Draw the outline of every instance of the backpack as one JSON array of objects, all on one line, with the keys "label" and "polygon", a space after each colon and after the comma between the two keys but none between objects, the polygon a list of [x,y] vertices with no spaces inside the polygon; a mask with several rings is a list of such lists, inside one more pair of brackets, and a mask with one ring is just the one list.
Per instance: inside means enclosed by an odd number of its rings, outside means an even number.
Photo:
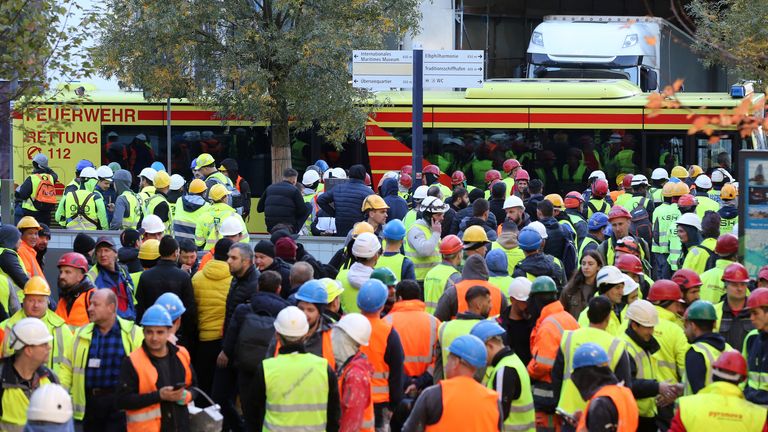
[{"label": "backpack", "polygon": [[699,243],[699,247],[707,252],[709,256],[706,262],[704,271],[706,271],[710,269],[715,267],[717,259],[719,259],[719,256],[712,250],[700,244]]},{"label": "backpack", "polygon": [[638,203],[636,207],[630,212],[631,218],[630,230],[629,231],[631,235],[638,237],[646,241],[647,244],[651,244],[653,240],[653,226],[651,222],[650,217],[646,208],[645,205],[647,198],[643,197]]},{"label": "backpack", "polygon": [[230,193],[229,198],[229,205],[235,209],[238,214],[242,215],[244,206],[244,198],[238,188],[234,187],[231,181],[225,183],[214,177],[210,177],[205,181],[211,180],[217,183],[224,185]]},{"label": "backpack", "polygon": [[267,349],[275,334],[274,321],[274,317],[255,312],[253,312],[250,305],[242,305],[252,310],[245,317],[238,334],[236,343],[234,364],[236,368],[249,372],[255,372],[257,368],[267,356]]},{"label": "backpack", "polygon": [[37,192],[33,200],[37,204],[36,207],[51,207],[57,204],[55,187],[51,179],[49,174],[36,174],[40,180]]}]

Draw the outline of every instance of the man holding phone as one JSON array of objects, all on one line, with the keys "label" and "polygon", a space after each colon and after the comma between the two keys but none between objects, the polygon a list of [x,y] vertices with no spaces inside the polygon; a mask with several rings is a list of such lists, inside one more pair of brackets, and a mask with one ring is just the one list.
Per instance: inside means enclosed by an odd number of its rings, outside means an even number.
[{"label": "man holding phone", "polygon": [[441,262],[441,256],[439,252],[439,245],[441,237],[442,223],[445,212],[450,208],[437,197],[426,197],[422,202],[419,209],[422,215],[410,228],[407,234],[405,246],[405,255],[414,262],[416,280],[423,286],[425,277],[428,271]]}]

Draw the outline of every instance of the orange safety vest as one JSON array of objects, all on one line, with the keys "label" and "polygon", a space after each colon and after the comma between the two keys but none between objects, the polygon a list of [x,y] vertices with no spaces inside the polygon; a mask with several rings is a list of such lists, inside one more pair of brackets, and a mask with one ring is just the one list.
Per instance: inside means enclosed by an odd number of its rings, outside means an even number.
[{"label": "orange safety vest", "polygon": [[[331,339],[331,330],[326,331],[322,332],[322,357],[327,360],[331,368],[335,370],[336,365],[335,360],[333,353],[333,349]],[[273,356],[277,357],[281,344],[279,339],[276,339],[276,345],[275,350]]]},{"label": "orange safety vest", "polygon": [[532,358],[526,368],[533,381],[552,382],[551,374],[559,349],[564,331],[578,329],[579,325],[573,316],[566,312],[561,302],[554,301],[543,308],[530,337],[530,343]]},{"label": "orange safety vest", "polygon": [[30,277],[35,276],[45,276],[36,258],[37,252],[33,247],[29,246],[26,242],[22,241],[17,251],[18,254],[21,259],[25,269],[27,273]]},{"label": "orange safety vest", "polygon": [[66,323],[71,327],[80,327],[89,324],[90,320],[87,311],[90,301],[90,297],[94,289],[93,288],[81,294],[76,299],[69,313],[67,313],[67,309],[66,302],[63,298],[59,300],[55,313],[65,320]]},{"label": "orange safety vest", "polygon": [[426,307],[424,302],[417,300],[406,300],[395,303],[392,310],[384,319],[393,326],[400,336],[404,354],[404,370],[409,377],[421,376],[433,364],[440,320],[426,312]]},{"label": "orange safety vest", "polygon": [[468,310],[468,305],[466,301],[466,294],[469,289],[474,286],[484,286],[490,290],[492,304],[489,316],[498,316],[501,312],[502,296],[499,288],[484,280],[463,280],[455,285],[458,303],[457,314],[465,312]]},{"label": "orange safety vest", "polygon": [[215,251],[215,247],[208,252],[208,253],[204,254],[200,261],[198,265],[198,271],[202,271],[205,266],[209,261],[213,259]]},{"label": "orange safety vest", "polygon": [[[127,424],[127,432],[152,432],[161,430],[161,407],[159,402],[136,410],[126,410]],[[139,394],[146,394],[158,391],[157,385],[158,373],[156,369],[152,364],[143,347],[140,347],[130,354],[129,358],[138,377],[139,385]],[[183,346],[177,346],[178,350],[176,354],[184,367],[185,371],[185,380],[186,386],[191,386],[192,382],[192,377],[189,354]],[[185,403],[189,403],[192,399],[192,395],[188,391]]]},{"label": "orange safety vest", "polygon": [[378,317],[372,317],[368,316],[372,329],[371,335],[368,346],[361,346],[359,350],[365,354],[373,367],[374,371],[372,378],[373,402],[376,403],[389,402],[389,378],[390,372],[389,365],[385,362],[384,357],[387,346],[387,341],[392,329],[392,325],[386,321]]},{"label": "orange safety vest", "polygon": [[499,431],[499,423],[500,415],[498,405],[498,393],[476,382],[472,377],[459,376],[449,379],[440,380],[440,384],[442,392],[442,415],[439,421],[433,425],[425,426],[425,432],[488,431]]},{"label": "orange safety vest", "polygon": [[[363,414],[363,420],[362,427],[357,431],[362,432],[375,432],[375,416],[374,411],[373,398],[369,397],[368,405],[366,407]],[[342,372],[338,379],[338,383],[340,396],[343,395],[343,383],[346,378],[349,368],[345,368]],[[370,427],[364,427],[367,425],[373,425]]]},{"label": "orange safety vest", "polygon": [[631,392],[627,387],[616,385],[606,385],[596,392],[587,404],[578,423],[577,432],[588,432],[586,424],[586,419],[589,409],[592,400],[599,397],[609,397],[617,409],[618,415],[618,419],[617,432],[633,432],[637,430],[639,419],[639,415],[636,401]]}]

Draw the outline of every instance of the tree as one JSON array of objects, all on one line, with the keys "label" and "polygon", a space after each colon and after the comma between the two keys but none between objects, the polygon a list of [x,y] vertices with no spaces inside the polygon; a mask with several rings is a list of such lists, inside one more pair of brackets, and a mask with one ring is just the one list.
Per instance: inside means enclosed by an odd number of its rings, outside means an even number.
[{"label": "tree", "polygon": [[269,120],[271,126],[272,178],[279,179],[284,168],[290,166],[290,127],[297,131],[315,127],[330,141],[340,146],[350,133],[361,132],[368,111],[362,103],[367,93],[351,88],[349,66],[352,49],[382,49],[386,37],[400,37],[416,28],[419,21],[418,0],[110,0],[107,6],[108,26],[102,29],[94,57],[102,72],[108,76],[115,75],[131,86],[141,88],[157,97],[186,97],[205,106],[214,107],[223,118],[235,117],[253,122]]}]

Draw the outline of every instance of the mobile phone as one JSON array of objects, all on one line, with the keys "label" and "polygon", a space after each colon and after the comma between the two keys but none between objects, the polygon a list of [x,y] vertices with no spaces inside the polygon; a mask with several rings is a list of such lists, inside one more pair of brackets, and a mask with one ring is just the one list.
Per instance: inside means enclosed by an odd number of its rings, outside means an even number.
[{"label": "mobile phone", "polygon": [[183,382],[179,382],[181,383],[177,383],[173,386],[173,390],[178,390],[183,388],[187,385]]}]

